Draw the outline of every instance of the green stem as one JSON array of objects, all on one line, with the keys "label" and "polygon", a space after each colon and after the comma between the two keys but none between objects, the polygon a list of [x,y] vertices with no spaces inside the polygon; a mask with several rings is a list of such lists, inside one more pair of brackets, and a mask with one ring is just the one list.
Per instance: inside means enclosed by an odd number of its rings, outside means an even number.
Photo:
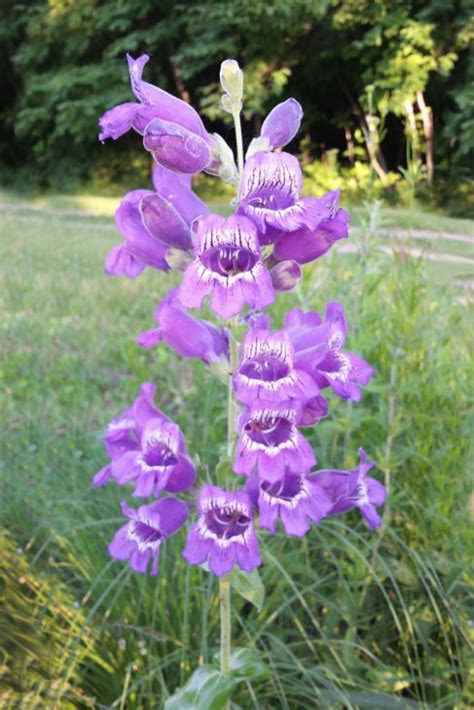
[{"label": "green stem", "polygon": [[[231,613],[230,590],[230,581],[224,575],[219,582],[220,604],[221,636],[220,655],[220,665],[222,673],[229,673],[230,667],[231,639]],[[229,702],[227,707],[231,707]]]},{"label": "green stem", "polygon": [[237,153],[237,162],[240,179],[242,176],[244,164],[243,141],[241,123],[240,112],[237,111],[232,114],[234,122],[235,130]]}]

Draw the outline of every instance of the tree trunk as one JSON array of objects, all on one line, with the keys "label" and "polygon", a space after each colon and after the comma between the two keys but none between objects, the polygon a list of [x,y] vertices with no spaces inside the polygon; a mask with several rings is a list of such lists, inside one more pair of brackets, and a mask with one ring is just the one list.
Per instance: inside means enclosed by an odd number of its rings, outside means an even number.
[{"label": "tree trunk", "polygon": [[434,131],[433,116],[431,107],[427,106],[422,92],[418,91],[416,95],[418,106],[421,114],[423,126],[423,130],[426,142],[426,159],[425,157],[428,179],[430,183],[433,181],[434,169]]}]

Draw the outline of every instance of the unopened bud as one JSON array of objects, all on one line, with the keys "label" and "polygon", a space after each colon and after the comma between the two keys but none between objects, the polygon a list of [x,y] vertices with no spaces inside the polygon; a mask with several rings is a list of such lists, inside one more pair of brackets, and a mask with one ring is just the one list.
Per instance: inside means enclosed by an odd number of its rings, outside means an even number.
[{"label": "unopened bud", "polygon": [[293,289],[297,284],[301,276],[301,269],[298,263],[293,260],[285,260],[276,264],[270,271],[272,283],[275,289],[279,291],[288,291]]},{"label": "unopened bud", "polygon": [[231,113],[240,112],[242,106],[243,86],[243,73],[236,60],[228,59],[221,63],[220,76],[220,82],[225,93],[221,100],[222,108],[227,112]]},{"label": "unopened bud", "polygon": [[165,254],[165,259],[167,263],[172,269],[180,271],[185,271],[192,261],[193,259],[191,252],[180,249],[176,247],[169,247]]}]

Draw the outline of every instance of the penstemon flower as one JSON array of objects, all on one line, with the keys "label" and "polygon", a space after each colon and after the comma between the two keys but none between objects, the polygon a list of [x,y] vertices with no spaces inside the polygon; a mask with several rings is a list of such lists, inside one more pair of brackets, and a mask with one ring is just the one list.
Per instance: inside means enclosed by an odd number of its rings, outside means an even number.
[{"label": "penstemon flower", "polygon": [[[221,617],[221,677],[231,674],[230,589],[243,594],[239,575],[249,573],[245,589],[261,590],[257,569],[262,563],[259,540],[263,530],[274,534],[280,524],[286,535],[301,537],[326,518],[358,508],[372,531],[382,522],[377,510],[386,500],[386,487],[366,474],[374,465],[360,448],[360,465],[352,470],[327,469],[313,472],[317,456],[300,428],[315,426],[328,414],[329,402],[320,392],[329,388],[340,397],[358,402],[374,371],[360,356],[344,350],[347,328],[343,306],[335,301],[327,304],[323,319],[318,312],[294,308],[286,314],[283,328],[272,330],[268,314],[261,312],[280,295],[297,287],[303,265],[321,257],[340,240],[348,237],[349,215],[339,204],[338,190],[319,197],[301,197],[302,172],[296,157],[280,150],[297,136],[303,116],[301,105],[293,98],[280,103],[270,112],[244,156],[240,117],[243,95],[243,74],[236,60],[225,60],[221,65],[222,109],[234,117],[237,157],[221,136],[208,134],[198,113],[188,104],[141,79],[148,54],[135,59],[127,55],[132,89],[137,100],[107,110],[100,120],[100,140],[115,139],[132,129],[143,136],[144,147],[153,155],[153,190],[135,189],[124,197],[116,213],[116,226],[123,240],[106,258],[106,273],[136,279],[147,266],[157,270],[183,272],[178,286],[169,290],[155,309],[156,327],[139,334],[136,342],[146,350],[164,342],[184,358],[198,358],[228,385],[228,421],[227,456],[222,458],[214,475],[195,492],[196,472],[181,429],[154,405],[155,385],[144,383],[135,402],[107,425],[103,443],[110,460],[92,479],[95,488],[113,481],[121,486],[131,483],[133,496],[153,499],[135,510],[122,502],[122,512],[128,519],[109,544],[110,556],[128,562],[135,572],[157,574],[160,545],[194,515],[182,554],[186,561],[218,576]],[[236,186],[235,212],[228,217],[212,214],[192,189],[191,176],[203,170]],[[218,322],[205,321],[187,309],[200,309],[206,301]],[[184,690],[171,698],[173,708],[185,706],[189,700]],[[188,502],[164,496],[165,491],[185,497]],[[206,665],[199,668],[199,684],[206,675]]]},{"label": "penstemon flower", "polygon": [[213,214],[194,221],[194,240],[195,259],[185,272],[179,294],[182,304],[190,308],[200,308],[206,296],[211,296],[210,307],[217,315],[224,319],[229,319],[240,313],[246,302],[251,308],[261,309],[272,303],[275,297],[270,275],[263,263],[262,256],[258,242],[257,231],[252,222],[243,216],[235,215],[225,218]]},{"label": "penstemon flower", "polygon": [[211,571],[219,577],[230,572],[236,563],[243,571],[249,572],[261,564],[258,542],[253,526],[253,510],[249,496],[244,492],[231,492],[215,486],[207,485],[200,490],[198,505],[198,521],[191,527],[183,555],[190,564],[201,564],[207,562]]}]

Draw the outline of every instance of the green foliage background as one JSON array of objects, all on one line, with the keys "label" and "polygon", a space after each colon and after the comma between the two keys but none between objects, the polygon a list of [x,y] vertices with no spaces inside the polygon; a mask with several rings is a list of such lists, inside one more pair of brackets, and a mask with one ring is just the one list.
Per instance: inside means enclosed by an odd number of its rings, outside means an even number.
[{"label": "green foliage background", "polygon": [[131,98],[124,55],[147,51],[153,56],[145,76],[168,90],[190,98],[206,115],[210,126],[232,139],[230,129],[216,110],[216,79],[220,62],[227,56],[238,58],[246,69],[245,137],[248,142],[275,101],[294,95],[305,106],[304,147],[309,157],[337,149],[340,162],[348,164],[344,129],[348,127],[360,141],[369,99],[380,122],[383,159],[389,170],[405,164],[404,99],[414,101],[416,92],[421,90],[434,113],[436,134],[436,163],[438,176],[457,180],[468,177],[474,155],[474,120],[472,94],[473,61],[468,49],[474,35],[468,0],[263,0],[190,0],[186,2],[143,0],[32,0],[28,3],[0,0],[0,91],[2,95],[0,153],[5,178],[20,170],[21,181],[64,189],[85,181],[100,187],[147,177],[148,165],[145,156],[132,152],[137,142],[132,136],[104,149],[97,142],[97,118],[111,105]]}]

